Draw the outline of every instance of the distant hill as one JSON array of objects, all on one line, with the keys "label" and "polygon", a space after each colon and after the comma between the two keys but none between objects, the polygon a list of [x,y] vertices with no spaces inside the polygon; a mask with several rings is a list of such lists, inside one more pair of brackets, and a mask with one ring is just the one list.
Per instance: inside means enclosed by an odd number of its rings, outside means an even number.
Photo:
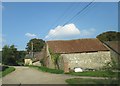
[{"label": "distant hill", "polygon": [[112,31],[107,31],[109,32],[104,32],[97,36],[96,38],[97,38],[102,41],[120,41],[120,32]]}]

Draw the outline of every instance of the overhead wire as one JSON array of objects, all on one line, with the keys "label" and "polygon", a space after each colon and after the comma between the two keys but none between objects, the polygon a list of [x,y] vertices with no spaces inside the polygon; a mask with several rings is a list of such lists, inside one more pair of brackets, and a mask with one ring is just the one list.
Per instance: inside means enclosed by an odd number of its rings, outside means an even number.
[{"label": "overhead wire", "polygon": [[90,9],[92,9],[95,5],[95,3],[92,3],[91,6],[90,5],[88,9],[84,10],[82,14],[85,14],[77,17],[76,18],[75,20],[74,18],[74,23],[78,22],[80,18],[81,17],[86,16],[84,15],[88,15],[86,14],[91,10],[87,10]]},{"label": "overhead wire", "polygon": [[[79,15],[86,9],[95,1],[93,0],[93,1],[87,4],[83,9],[78,12],[70,19],[65,23],[62,25],[64,26],[70,22],[72,20]],[[50,35],[49,38],[52,38],[55,34],[54,33]],[[56,31],[56,32],[60,31],[60,29]]]},{"label": "overhead wire", "polygon": [[50,27],[51,28],[56,27],[58,25],[56,23],[61,20],[64,15],[65,15],[66,11],[69,11],[67,10],[71,7],[72,3],[67,7],[67,9],[61,14],[63,15],[60,15]]},{"label": "overhead wire", "polygon": [[94,1],[94,0],[88,4],[81,10],[77,13],[70,19],[65,23],[64,22],[63,26],[67,24],[73,19],[80,14],[91,5]]},{"label": "overhead wire", "polygon": [[[62,21],[66,19],[65,18],[69,15],[67,14],[72,14],[70,13],[69,12],[69,11],[74,9],[74,5],[75,5],[75,9],[79,4],[80,6],[80,3],[74,4],[72,2],[62,14],[55,22],[54,24],[53,22],[53,26],[52,24],[50,28],[53,28],[54,26],[54,28],[58,26],[57,22],[58,24],[58,21]],[[49,38],[51,36],[50,34]]]}]

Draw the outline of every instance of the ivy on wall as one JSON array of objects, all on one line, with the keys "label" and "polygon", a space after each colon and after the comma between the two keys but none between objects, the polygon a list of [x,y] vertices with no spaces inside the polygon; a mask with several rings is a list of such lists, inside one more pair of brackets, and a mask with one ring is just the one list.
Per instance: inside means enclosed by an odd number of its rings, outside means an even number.
[{"label": "ivy on wall", "polygon": [[59,65],[58,60],[59,62],[60,54],[58,53],[54,53],[49,47],[49,53],[50,51],[51,58],[54,64],[56,69],[59,69]]}]

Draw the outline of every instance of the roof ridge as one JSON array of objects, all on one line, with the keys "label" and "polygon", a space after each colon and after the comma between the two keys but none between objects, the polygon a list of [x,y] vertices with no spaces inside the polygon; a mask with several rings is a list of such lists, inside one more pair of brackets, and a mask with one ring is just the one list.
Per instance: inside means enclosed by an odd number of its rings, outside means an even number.
[{"label": "roof ridge", "polygon": [[81,39],[77,39],[67,40],[51,40],[45,42],[54,41],[70,41],[83,40],[96,40],[98,38],[79,38]]}]

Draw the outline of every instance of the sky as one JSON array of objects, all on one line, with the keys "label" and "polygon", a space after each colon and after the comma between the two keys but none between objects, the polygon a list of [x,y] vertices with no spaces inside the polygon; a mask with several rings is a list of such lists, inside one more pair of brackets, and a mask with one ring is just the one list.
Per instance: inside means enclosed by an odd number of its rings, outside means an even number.
[{"label": "sky", "polygon": [[[27,1],[32,2],[82,2],[80,1],[85,2],[90,2],[92,0],[0,0],[3,2],[29,2]],[[120,1],[120,0],[95,0],[95,2],[116,2]]]},{"label": "sky", "polygon": [[76,14],[80,12],[89,2],[63,2],[3,2],[2,5],[2,40],[3,46],[7,44],[7,45],[11,45],[14,44],[18,49],[19,50],[25,50],[26,45],[29,40],[33,38],[38,38],[46,40],[68,40],[84,38],[94,38],[98,35],[104,32],[109,31],[118,31],[118,3],[116,2],[96,2],[92,3],[89,7],[76,16]]}]

